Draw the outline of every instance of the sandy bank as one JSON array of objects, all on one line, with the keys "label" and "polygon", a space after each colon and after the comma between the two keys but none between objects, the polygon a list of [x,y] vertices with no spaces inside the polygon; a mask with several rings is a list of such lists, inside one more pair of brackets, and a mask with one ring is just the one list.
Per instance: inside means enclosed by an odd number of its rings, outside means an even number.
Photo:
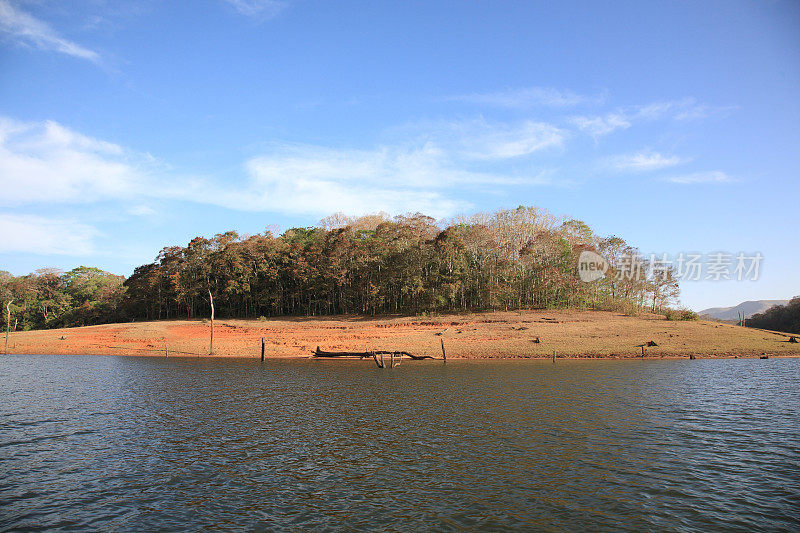
[{"label": "sandy bank", "polygon": [[[559,357],[634,357],[642,355],[640,345],[653,340],[658,346],[645,348],[647,357],[713,357],[773,355],[800,355],[800,345],[788,343],[788,335],[707,321],[671,322],[658,315],[627,316],[614,312],[538,310],[534,311],[481,313],[423,317],[390,317],[370,318],[351,316],[316,318],[282,318],[265,320],[215,320],[215,356],[260,357],[262,337],[266,340],[266,357],[309,356],[315,347],[335,351],[403,350],[420,355],[441,356],[440,338],[445,342],[448,358],[551,358],[554,350]],[[100,354],[164,356],[165,344],[169,356],[208,355],[209,323],[200,319],[116,324],[77,328],[10,333],[9,353],[46,354]]]}]

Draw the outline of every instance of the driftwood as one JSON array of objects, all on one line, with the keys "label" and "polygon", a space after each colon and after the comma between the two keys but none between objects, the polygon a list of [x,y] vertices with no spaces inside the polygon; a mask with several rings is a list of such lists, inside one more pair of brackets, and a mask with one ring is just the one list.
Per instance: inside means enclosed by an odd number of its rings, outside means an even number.
[{"label": "driftwood", "polygon": [[400,357],[406,356],[414,360],[434,359],[432,356],[424,355],[423,356],[415,355],[405,351],[394,351],[380,350],[364,352],[332,351],[323,351],[318,347],[313,353],[313,357],[324,357],[329,358],[344,357],[373,358],[377,358],[377,356],[387,355],[391,356],[393,354]]}]

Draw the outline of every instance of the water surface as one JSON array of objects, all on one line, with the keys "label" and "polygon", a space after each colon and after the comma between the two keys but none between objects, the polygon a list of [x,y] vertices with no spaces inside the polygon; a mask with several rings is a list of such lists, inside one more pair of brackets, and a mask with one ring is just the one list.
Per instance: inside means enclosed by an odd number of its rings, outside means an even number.
[{"label": "water surface", "polygon": [[269,361],[93,356],[1,356],[0,361],[0,529],[182,530],[203,528],[381,530],[657,530],[796,531],[800,526],[800,369],[799,359],[742,360],[597,361],[405,362],[396,369],[378,370],[371,361]]}]

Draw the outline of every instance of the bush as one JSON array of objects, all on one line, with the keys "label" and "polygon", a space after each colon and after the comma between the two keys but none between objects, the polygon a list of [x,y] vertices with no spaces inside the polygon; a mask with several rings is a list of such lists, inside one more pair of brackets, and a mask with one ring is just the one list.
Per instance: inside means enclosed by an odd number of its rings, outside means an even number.
[{"label": "bush", "polygon": [[697,320],[700,318],[696,312],[686,309],[667,309],[665,312],[665,316],[666,320],[671,321],[690,321]]},{"label": "bush", "polygon": [[601,307],[603,310],[620,312],[628,316],[638,316],[640,312],[639,306],[633,301],[619,298],[621,299],[610,299],[604,303]]}]

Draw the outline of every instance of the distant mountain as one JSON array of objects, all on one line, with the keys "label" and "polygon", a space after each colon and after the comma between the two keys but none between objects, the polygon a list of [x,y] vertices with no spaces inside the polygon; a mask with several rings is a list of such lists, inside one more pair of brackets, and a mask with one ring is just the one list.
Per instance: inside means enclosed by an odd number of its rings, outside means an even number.
[{"label": "distant mountain", "polygon": [[721,307],[705,309],[699,312],[700,315],[706,315],[714,319],[723,320],[738,320],[739,314],[743,311],[746,319],[753,315],[764,311],[776,305],[784,305],[788,304],[789,300],[759,300],[757,301],[746,301],[732,307]]}]

